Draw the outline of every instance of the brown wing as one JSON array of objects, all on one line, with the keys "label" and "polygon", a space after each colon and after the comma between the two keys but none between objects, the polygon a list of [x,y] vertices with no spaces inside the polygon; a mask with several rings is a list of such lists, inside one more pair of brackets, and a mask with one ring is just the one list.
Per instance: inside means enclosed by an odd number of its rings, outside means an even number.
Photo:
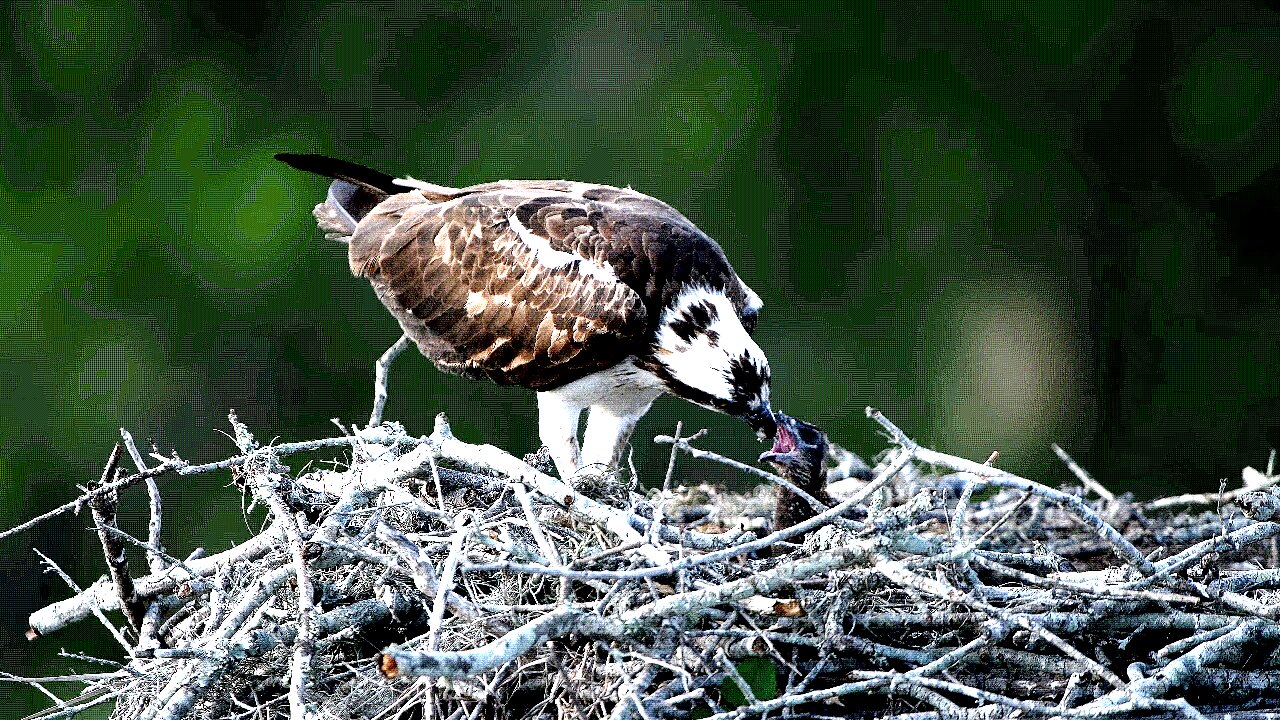
[{"label": "brown wing", "polygon": [[644,348],[647,312],[639,295],[593,258],[560,249],[520,222],[515,208],[535,190],[496,192],[470,189],[471,193],[442,203],[415,191],[391,196],[361,221],[350,243],[351,271],[370,280],[377,294],[422,352],[442,370],[538,389],[550,389],[611,366]]},{"label": "brown wing", "polygon": [[650,330],[654,330],[663,311],[686,286],[701,285],[723,290],[739,310],[745,324],[754,325],[755,308],[749,309],[748,292],[730,265],[721,247],[675,209],[655,198],[630,189],[570,181],[508,180],[465,188],[457,192],[476,192],[511,209],[520,223],[539,236],[547,238],[555,249],[570,252],[611,268],[619,279],[638,293],[647,308]]}]

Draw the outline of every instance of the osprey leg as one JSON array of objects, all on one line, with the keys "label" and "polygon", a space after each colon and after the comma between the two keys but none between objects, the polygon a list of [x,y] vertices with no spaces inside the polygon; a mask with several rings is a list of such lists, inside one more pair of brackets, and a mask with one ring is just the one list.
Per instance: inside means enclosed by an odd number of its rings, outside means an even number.
[{"label": "osprey leg", "polygon": [[584,407],[553,391],[538,392],[539,418],[539,433],[541,441],[549,450],[561,479],[566,480],[573,476],[582,465],[582,460],[577,436],[580,416]]},{"label": "osprey leg", "polygon": [[656,388],[634,392],[620,392],[604,401],[592,405],[583,438],[583,467],[599,466],[597,469],[606,470],[617,467],[621,460],[623,450],[627,445],[639,419],[645,414],[660,392]]}]

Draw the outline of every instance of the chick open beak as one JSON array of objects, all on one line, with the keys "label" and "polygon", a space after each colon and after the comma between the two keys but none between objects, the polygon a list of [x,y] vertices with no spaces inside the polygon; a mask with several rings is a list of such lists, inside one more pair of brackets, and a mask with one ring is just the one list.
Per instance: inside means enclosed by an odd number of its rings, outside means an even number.
[{"label": "chick open beak", "polygon": [[778,460],[782,456],[794,452],[797,446],[797,441],[796,437],[789,428],[785,417],[778,413],[780,417],[776,418],[776,429],[773,448],[759,456],[758,462],[769,462]]}]

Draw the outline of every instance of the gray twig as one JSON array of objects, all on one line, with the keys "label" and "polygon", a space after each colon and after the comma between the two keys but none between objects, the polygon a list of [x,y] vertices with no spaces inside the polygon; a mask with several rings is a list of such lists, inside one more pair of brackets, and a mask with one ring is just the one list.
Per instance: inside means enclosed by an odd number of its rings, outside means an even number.
[{"label": "gray twig", "polygon": [[404,334],[384,352],[375,363],[375,389],[373,405],[369,421],[369,427],[373,428],[382,424],[383,414],[388,396],[388,377],[390,368],[398,356],[409,347],[411,340],[407,334]]}]

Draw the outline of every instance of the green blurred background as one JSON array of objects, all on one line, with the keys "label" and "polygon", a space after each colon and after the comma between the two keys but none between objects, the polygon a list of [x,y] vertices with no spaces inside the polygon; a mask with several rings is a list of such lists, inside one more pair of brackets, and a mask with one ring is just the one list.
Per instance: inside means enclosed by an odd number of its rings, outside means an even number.
[{"label": "green blurred background", "polygon": [[[980,459],[998,448],[1003,467],[1055,484],[1069,478],[1047,448],[1057,440],[1108,485],[1146,495],[1216,487],[1277,445],[1280,248],[1280,12],[1245,2],[923,3],[544,3],[292,2],[257,5],[137,0],[34,0],[0,5],[0,90],[0,525],[7,527],[73,497],[76,484],[96,478],[121,425],[197,462],[230,454],[225,413],[232,407],[262,439],[300,440],[335,433],[330,417],[357,423],[368,416],[373,361],[399,333],[366,284],[349,276],[342,246],[324,241],[309,215],[326,184],[273,161],[275,151],[322,152],[445,184],[553,176],[631,186],[669,201],[723,244],[740,273],[767,301],[757,338],[773,360],[775,406],[823,425],[838,442],[869,454],[885,445],[861,410],[875,404],[924,444]],[[67,591],[38,570],[30,546],[45,550],[86,585],[103,570],[86,518],[66,517],[0,545],[3,576],[0,669],[34,674],[85,666],[53,657],[59,647],[118,653],[90,623],[31,645],[20,637],[28,611]],[[388,415],[425,434],[435,413],[446,410],[460,436],[526,453],[536,448],[534,399],[526,392],[444,377],[415,353],[394,367]],[[166,478],[166,543],[174,554],[222,549],[249,533],[226,477]],[[652,480],[666,457],[648,439],[684,423],[713,429],[706,445],[747,460],[761,450],[742,426],[680,401],[662,399],[638,429],[636,462]],[[0,687],[0,715],[42,702],[29,690]],[[683,463],[679,477],[739,481],[715,468]],[[127,499],[125,525],[143,531],[137,490]]]}]

